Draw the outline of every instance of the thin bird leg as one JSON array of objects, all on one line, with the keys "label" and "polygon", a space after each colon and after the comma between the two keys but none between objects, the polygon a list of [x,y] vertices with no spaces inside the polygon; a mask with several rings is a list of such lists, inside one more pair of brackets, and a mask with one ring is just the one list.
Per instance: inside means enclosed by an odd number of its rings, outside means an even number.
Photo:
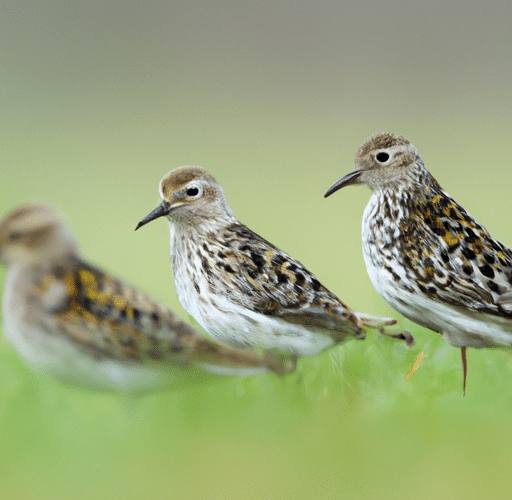
[{"label": "thin bird leg", "polygon": [[461,348],[461,354],[463,370],[463,395],[465,396],[466,389],[467,369],[466,346],[462,347]]}]

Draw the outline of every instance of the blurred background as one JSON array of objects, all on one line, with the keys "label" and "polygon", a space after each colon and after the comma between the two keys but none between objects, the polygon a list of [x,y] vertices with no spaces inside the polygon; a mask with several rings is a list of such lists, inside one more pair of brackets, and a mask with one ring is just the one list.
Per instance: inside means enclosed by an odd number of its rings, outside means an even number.
[{"label": "blurred background", "polygon": [[[512,3],[505,1],[296,1],[77,2],[16,0],[0,5],[0,214],[28,201],[42,200],[56,205],[64,214],[86,258],[161,299],[186,318],[174,291],[169,262],[168,227],[163,219],[134,232],[136,223],[159,203],[158,182],[168,171],[185,164],[200,164],[218,178],[238,219],[309,267],[327,287],[356,310],[400,318],[373,290],[365,270],[360,247],[360,221],[371,192],[365,188],[349,188],[326,200],[322,195],[333,182],[353,168],[353,152],[368,135],[382,130],[403,134],[419,149],[428,168],[450,194],[505,244],[512,245],[509,146],[512,138]],[[460,353],[436,335],[401,318],[400,325],[411,330],[418,341],[412,349],[370,334],[365,342],[352,342],[300,363],[298,372],[281,381],[272,374],[132,399],[73,388],[32,373],[0,336],[0,481],[3,498],[148,498],[256,499],[261,498],[494,498],[509,492],[512,482],[504,466],[512,460],[512,359],[508,351],[469,351],[468,393],[463,398]],[[421,352],[424,361],[411,376],[406,375]]]}]

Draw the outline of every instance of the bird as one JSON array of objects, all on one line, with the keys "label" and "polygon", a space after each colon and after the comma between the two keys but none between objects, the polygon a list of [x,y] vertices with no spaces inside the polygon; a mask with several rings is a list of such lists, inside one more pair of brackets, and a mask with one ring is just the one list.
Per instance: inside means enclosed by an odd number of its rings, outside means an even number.
[{"label": "bird", "polygon": [[5,336],[26,362],[36,370],[58,377],[68,383],[97,390],[142,393],[156,389],[183,387],[190,382],[221,378],[220,375],[248,375],[272,371],[283,375],[288,368],[276,358],[251,350],[237,349],[208,339],[152,297],[86,261],[80,256],[76,241],[58,211],[51,205],[39,202],[18,207],[7,214],[0,222],[0,261],[7,269],[2,301]]},{"label": "bird", "polygon": [[171,264],[177,293],[182,306],[212,338],[237,347],[255,347],[274,351],[292,359],[298,356],[313,356],[350,338],[365,339],[365,328],[375,328],[382,332],[412,342],[409,332],[385,332],[384,327],[396,323],[396,319],[382,318],[354,311],[332,293],[303,265],[238,221],[228,203],[221,186],[209,172],[198,166],[182,166],[164,176],[159,185],[162,203],[138,223],[136,230],[161,216],[168,219],[170,230]]},{"label": "bird", "polygon": [[466,348],[507,347],[512,346],[512,251],[496,239],[441,187],[439,183],[426,168],[418,150],[404,136],[383,132],[372,135],[363,142],[355,154],[355,169],[338,180],[325,192],[325,198],[348,185],[367,185],[373,192],[362,217],[362,249],[369,277],[377,292],[394,308],[411,321],[438,333],[453,346],[460,347],[463,366],[463,393],[466,389],[467,367]]}]

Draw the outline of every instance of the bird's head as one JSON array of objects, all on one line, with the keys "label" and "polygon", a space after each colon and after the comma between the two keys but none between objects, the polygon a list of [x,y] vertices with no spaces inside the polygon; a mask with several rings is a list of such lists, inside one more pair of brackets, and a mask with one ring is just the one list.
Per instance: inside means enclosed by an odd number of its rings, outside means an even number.
[{"label": "bird's head", "polygon": [[183,166],[168,173],[160,182],[159,191],[163,201],[160,205],[139,222],[136,229],[159,217],[166,216],[171,222],[193,225],[223,220],[228,220],[234,217],[232,212],[225,198],[222,188],[213,177],[203,167],[193,166]]},{"label": "bird's head", "polygon": [[7,214],[0,222],[0,261],[7,266],[14,264],[47,264],[54,263],[76,252],[76,243],[57,210],[53,207],[44,203],[35,203],[21,206]]},{"label": "bird's head", "polygon": [[390,188],[398,188],[409,183],[413,184],[418,181],[420,170],[425,169],[418,151],[404,136],[384,132],[375,134],[366,139],[357,150],[354,160],[356,169],[335,182],[325,193],[325,197],[346,186],[365,184],[375,191]]}]

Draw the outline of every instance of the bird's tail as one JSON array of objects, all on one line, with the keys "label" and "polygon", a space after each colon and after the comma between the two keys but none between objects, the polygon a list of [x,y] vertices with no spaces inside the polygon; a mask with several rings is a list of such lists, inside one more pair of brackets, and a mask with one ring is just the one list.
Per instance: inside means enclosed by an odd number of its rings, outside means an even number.
[{"label": "bird's tail", "polygon": [[387,331],[384,327],[393,325],[397,322],[395,319],[378,317],[364,313],[354,312],[362,327],[377,329],[382,334],[396,339],[405,341],[407,346],[408,347],[412,347],[415,342],[414,338],[408,330],[394,331]]},{"label": "bird's tail", "polygon": [[203,339],[196,344],[192,357],[192,361],[206,371],[220,375],[243,376],[247,376],[271,371],[281,376],[294,371],[296,367],[296,356],[286,355],[282,355],[271,350],[258,350],[251,348],[236,348],[218,342],[214,343],[206,339]]}]

